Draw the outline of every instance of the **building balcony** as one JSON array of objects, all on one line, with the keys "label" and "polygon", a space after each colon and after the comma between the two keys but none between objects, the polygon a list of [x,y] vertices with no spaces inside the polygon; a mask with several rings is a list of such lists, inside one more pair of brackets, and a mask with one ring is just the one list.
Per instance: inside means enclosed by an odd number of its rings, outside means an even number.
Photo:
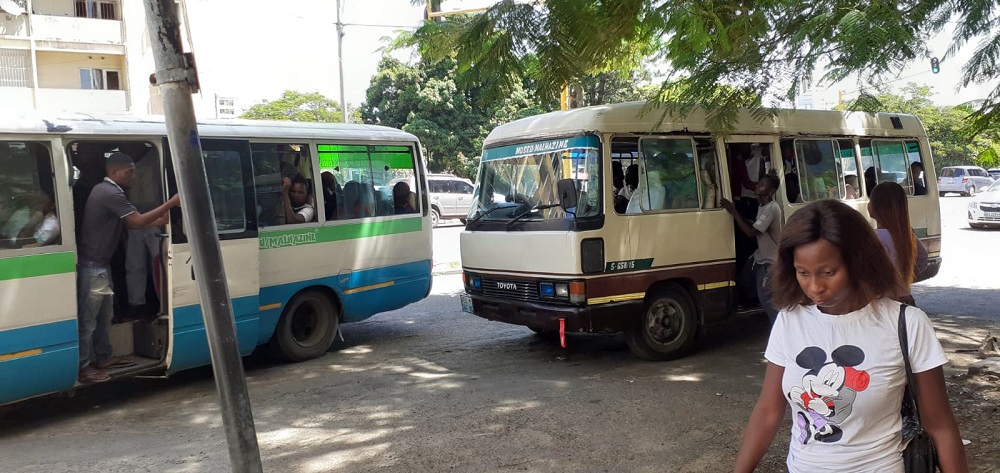
[{"label": "building balcony", "polygon": [[88,50],[93,48],[71,43],[88,43],[96,45],[106,45],[123,46],[124,42],[121,21],[90,18],[44,15],[31,15],[32,35],[37,41],[44,41],[67,44],[63,48],[58,44],[49,44],[54,49],[81,49]]},{"label": "building balcony", "polygon": [[75,112],[128,112],[128,96],[127,91],[117,90],[54,89],[50,88],[37,88],[37,106],[33,106],[31,88],[13,87],[0,87],[0,103],[5,103],[5,109],[9,106],[12,111],[26,113],[35,110],[46,112],[66,111]]},{"label": "building balcony", "polygon": [[0,37],[14,37],[27,38],[27,15],[13,16],[0,11]]}]

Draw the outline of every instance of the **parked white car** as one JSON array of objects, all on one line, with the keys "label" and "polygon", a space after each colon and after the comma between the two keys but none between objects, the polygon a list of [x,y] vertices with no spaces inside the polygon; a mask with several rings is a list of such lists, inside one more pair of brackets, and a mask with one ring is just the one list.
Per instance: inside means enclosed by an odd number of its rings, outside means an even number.
[{"label": "parked white car", "polygon": [[969,203],[968,210],[968,219],[969,225],[973,228],[1000,227],[1000,181],[997,181],[975,197],[974,201]]}]

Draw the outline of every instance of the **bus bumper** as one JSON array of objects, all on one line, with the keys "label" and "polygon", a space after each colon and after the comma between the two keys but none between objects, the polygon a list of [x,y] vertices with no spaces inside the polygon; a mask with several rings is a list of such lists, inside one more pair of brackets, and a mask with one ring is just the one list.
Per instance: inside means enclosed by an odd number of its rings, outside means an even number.
[{"label": "bus bumper", "polygon": [[578,306],[562,305],[525,301],[500,299],[478,295],[464,294],[471,298],[473,314],[485,319],[529,327],[537,331],[559,331],[561,319],[565,320],[565,332],[608,333],[616,333],[631,328],[642,309],[642,300],[618,302],[589,306]]},{"label": "bus bumper", "polygon": [[924,271],[917,275],[915,282],[923,281],[932,278],[938,274],[942,261],[941,256],[937,256],[928,258],[927,268]]}]

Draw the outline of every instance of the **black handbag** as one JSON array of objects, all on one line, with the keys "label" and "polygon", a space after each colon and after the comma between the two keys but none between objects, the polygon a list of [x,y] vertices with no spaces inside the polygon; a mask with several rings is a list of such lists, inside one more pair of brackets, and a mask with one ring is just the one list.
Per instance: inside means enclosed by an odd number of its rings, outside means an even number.
[{"label": "black handbag", "polygon": [[902,351],[907,380],[907,384],[904,390],[903,401],[901,411],[903,421],[902,436],[906,446],[903,452],[904,470],[908,473],[931,473],[939,471],[937,452],[933,440],[926,434],[921,425],[917,401],[911,388],[914,386],[913,377],[908,354],[908,338],[906,329],[905,316],[906,304],[901,304],[898,325],[899,340]]}]

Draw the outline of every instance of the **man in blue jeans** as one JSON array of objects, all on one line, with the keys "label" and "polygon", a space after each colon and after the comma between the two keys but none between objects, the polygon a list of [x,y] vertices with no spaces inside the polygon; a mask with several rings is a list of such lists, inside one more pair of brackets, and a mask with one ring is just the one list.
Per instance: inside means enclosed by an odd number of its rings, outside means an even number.
[{"label": "man in blue jeans", "polygon": [[78,379],[82,382],[103,382],[111,379],[105,370],[134,365],[134,361],[112,356],[110,333],[113,314],[113,292],[110,270],[110,261],[121,239],[124,228],[139,229],[162,226],[168,222],[170,209],[179,205],[179,199],[176,195],[162,205],[146,213],[140,213],[126,197],[123,189],[131,185],[135,176],[135,166],[132,158],[125,154],[116,152],[107,158],[105,165],[107,177],[93,188],[86,202],[78,247],[78,324],[80,355]]},{"label": "man in blue jeans", "polygon": [[[758,248],[752,256],[754,282],[761,307],[767,314],[772,324],[775,322],[778,310],[770,304],[771,297],[767,285],[767,274],[777,255],[782,225],[781,207],[775,202],[774,197],[780,182],[775,174],[764,174],[757,183],[755,190],[759,204],[756,218],[752,223],[745,219],[737,212],[733,203],[725,199],[721,199],[721,205],[732,215],[737,226],[747,236],[756,238]],[[741,283],[748,284],[749,282],[741,281]]]}]

